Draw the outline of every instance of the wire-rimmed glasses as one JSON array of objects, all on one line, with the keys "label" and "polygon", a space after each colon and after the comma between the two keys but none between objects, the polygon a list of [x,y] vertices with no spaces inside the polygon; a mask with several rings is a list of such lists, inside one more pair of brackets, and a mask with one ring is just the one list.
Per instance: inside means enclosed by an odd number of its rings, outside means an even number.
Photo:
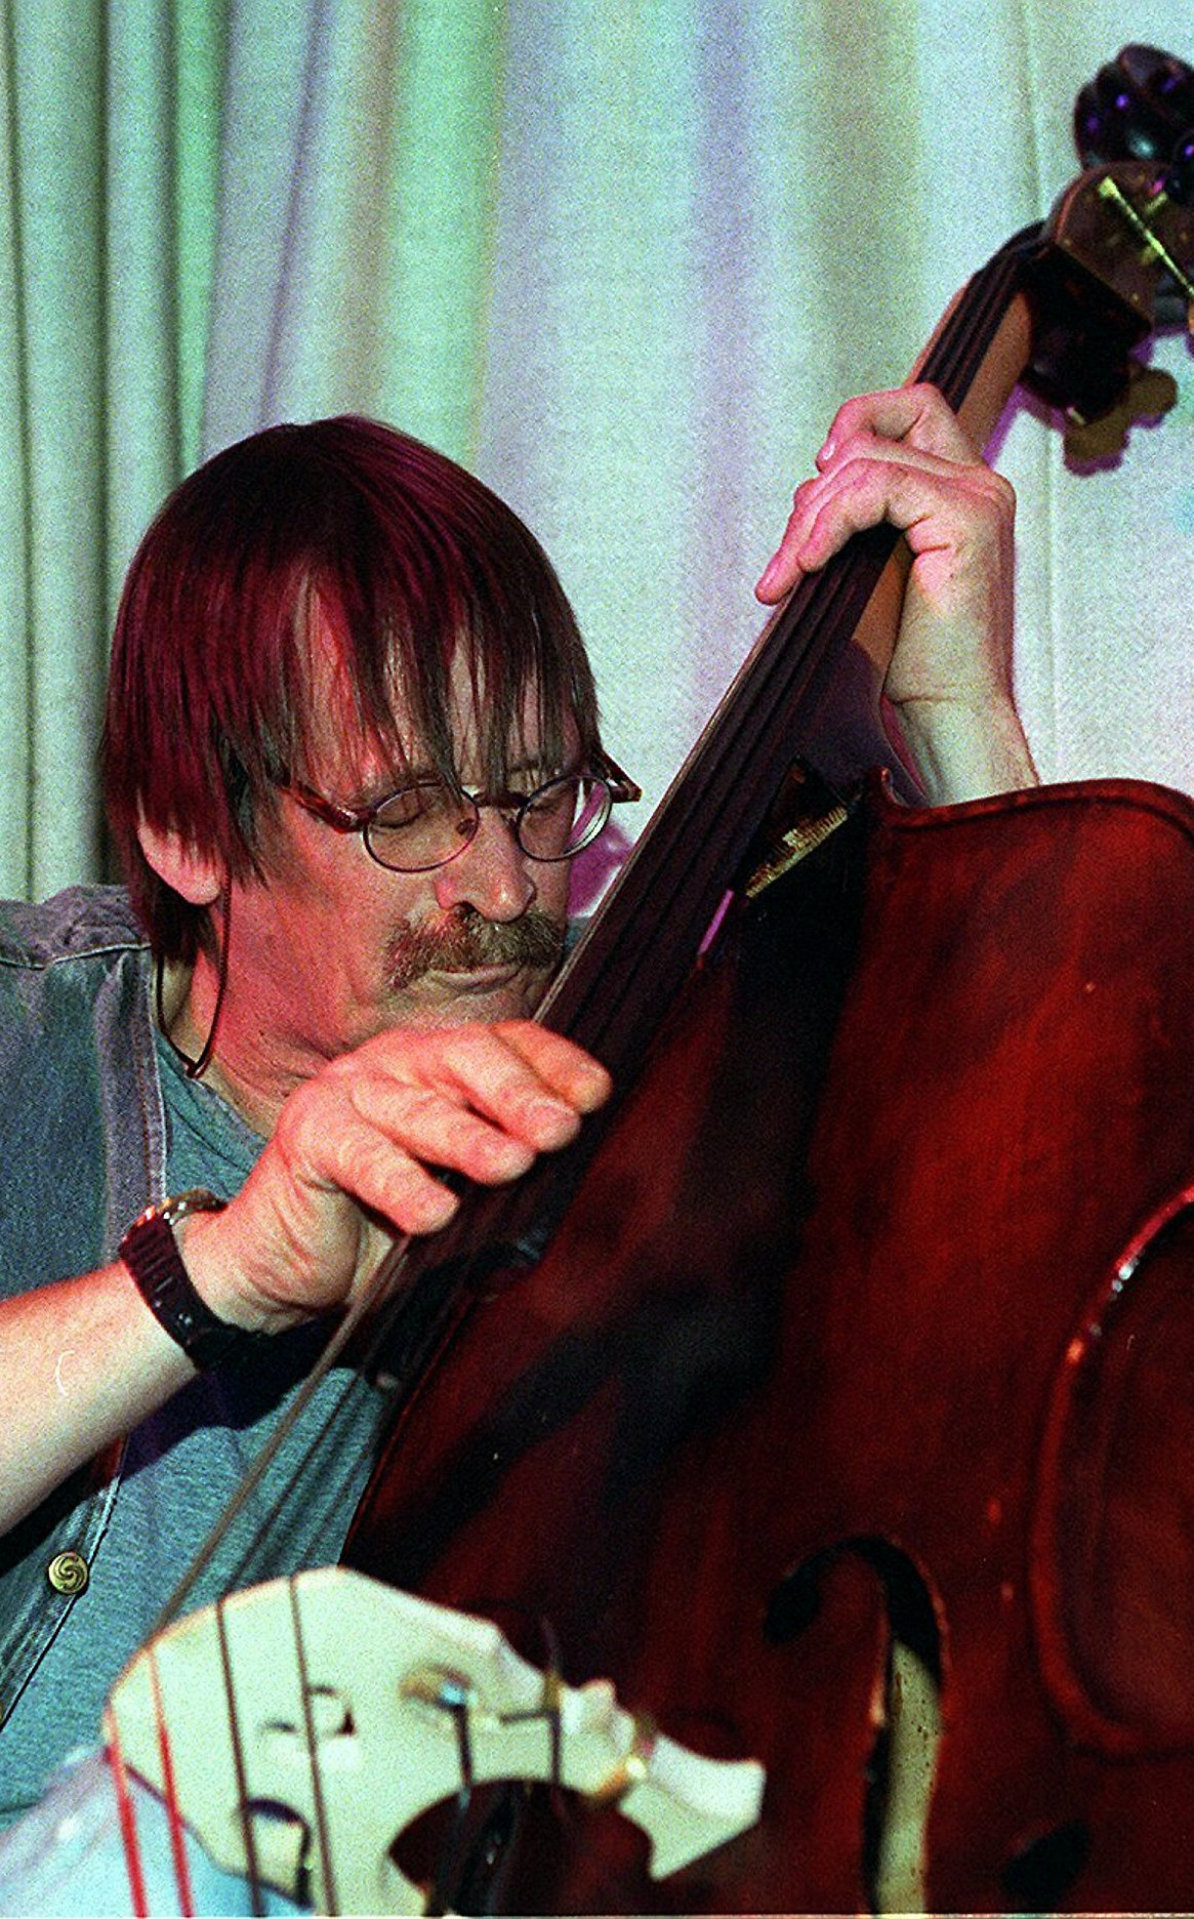
[{"label": "wire-rimmed glasses", "polygon": [[493,807],[504,816],[522,852],[532,860],[550,862],[570,859],[595,841],[607,825],[614,805],[639,801],[642,790],[613,761],[603,757],[600,768],[558,775],[525,793],[511,791],[491,794],[456,786],[434,777],[416,780],[361,810],[340,806],[299,781],[281,789],[312,815],[339,832],[362,834],[367,852],[378,864],[392,871],[414,873],[431,870],[459,856],[477,835],[482,807]]}]

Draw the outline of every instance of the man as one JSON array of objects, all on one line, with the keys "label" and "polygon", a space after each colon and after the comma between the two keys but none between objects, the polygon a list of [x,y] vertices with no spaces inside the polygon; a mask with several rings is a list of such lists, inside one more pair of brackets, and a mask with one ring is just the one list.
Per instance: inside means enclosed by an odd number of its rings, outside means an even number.
[{"label": "man", "polygon": [[[94,1731],[109,1681],[147,1630],[315,1352],[302,1322],[349,1299],[397,1232],[433,1230],[458,1203],[423,1161],[490,1183],[517,1176],[537,1151],[562,1144],[605,1090],[605,1073],[566,1043],[527,1022],[559,958],[567,905],[567,850],[519,810],[525,796],[600,759],[591,677],[570,612],[544,556],[509,511],[450,463],[366,421],[277,428],[215,458],[167,503],[132,565],[115,633],[104,753],[110,810],[159,980],[121,898],[77,896],[10,917],[5,1024],[10,1079],[41,1075],[39,1154],[13,1142],[22,1203],[9,1209],[5,1270],[3,1527],[14,1544],[6,1594],[0,1801],[8,1814],[34,1797],[48,1765]],[[147,1202],[200,1186],[233,1204],[195,1214],[177,1232],[184,1265],[169,1275],[183,1316],[199,1323],[275,1336],[246,1369],[223,1363],[199,1381],[176,1314],[163,1325],[114,1250]],[[332,1513],[303,1501],[302,1534],[277,1539],[262,1571],[334,1556],[352,1501],[338,1485]],[[136,1428],[118,1495],[111,1475],[84,1499],[65,1480]],[[414,822],[401,827],[389,795],[415,792]],[[460,787],[494,799],[476,810]],[[170,1043],[199,1067],[189,1078]]]},{"label": "man", "polygon": [[[0,1051],[12,1173],[0,1243],[0,1527],[6,1534],[0,1809],[11,1820],[70,1746],[94,1739],[103,1697],[319,1349],[322,1316],[357,1297],[396,1234],[436,1231],[459,1203],[437,1170],[501,1184],[568,1141],[609,1090],[601,1065],[530,1020],[560,958],[567,914],[568,856],[628,789],[601,748],[590,672],[568,605],[535,541],[493,495],[438,455],[367,421],[275,428],[214,458],[168,501],[132,565],[115,633],[106,732],[106,793],[141,929],[119,895],[80,893],[7,913],[0,983]],[[914,388],[843,407],[757,591],[771,604],[861,527],[886,517],[906,528],[916,560],[886,691],[931,800],[942,802],[1019,785],[1034,777],[1010,692],[1010,491],[983,467],[934,393]],[[335,1557],[366,1463],[279,1532],[255,1576]],[[127,1234],[142,1206],[197,1186],[206,1197]],[[108,1455],[129,1434],[122,1481]],[[263,1335],[243,1365],[244,1335]]]}]

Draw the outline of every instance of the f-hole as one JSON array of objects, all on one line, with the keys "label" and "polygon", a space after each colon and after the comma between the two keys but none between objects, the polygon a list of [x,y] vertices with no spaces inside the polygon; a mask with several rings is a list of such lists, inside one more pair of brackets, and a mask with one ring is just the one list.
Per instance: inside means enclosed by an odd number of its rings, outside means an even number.
[{"label": "f-hole", "polygon": [[856,1536],[806,1560],[775,1590],[767,1613],[766,1635],[776,1643],[796,1638],[818,1614],[821,1576],[828,1564],[849,1553],[873,1568],[882,1585],[889,1635],[888,1656],[874,1705],[877,1728],[867,1767],[861,1854],[868,1909],[875,1914],[925,1911],[924,1844],[940,1734],[941,1636],[932,1596],[922,1574],[910,1556],[881,1536]]}]

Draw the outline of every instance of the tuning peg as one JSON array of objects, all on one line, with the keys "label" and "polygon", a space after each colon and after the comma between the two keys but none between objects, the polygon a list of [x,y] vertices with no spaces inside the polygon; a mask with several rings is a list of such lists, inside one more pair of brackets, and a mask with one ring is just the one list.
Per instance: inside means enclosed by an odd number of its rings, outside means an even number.
[{"label": "tuning peg", "polygon": [[1074,130],[1078,151],[1084,165],[1091,166],[1127,159],[1168,162],[1178,142],[1194,128],[1194,71],[1174,56],[1144,44],[1129,44],[1122,49],[1114,61],[1101,68],[1093,81],[1080,91],[1075,105]]},{"label": "tuning peg", "polygon": [[1131,427],[1141,423],[1154,423],[1173,406],[1177,396],[1177,383],[1166,370],[1134,364],[1127,391],[1115,406],[1097,418],[1084,419],[1072,414],[1066,420],[1064,439],[1067,463],[1076,466],[1103,464],[1115,459],[1123,452]]}]

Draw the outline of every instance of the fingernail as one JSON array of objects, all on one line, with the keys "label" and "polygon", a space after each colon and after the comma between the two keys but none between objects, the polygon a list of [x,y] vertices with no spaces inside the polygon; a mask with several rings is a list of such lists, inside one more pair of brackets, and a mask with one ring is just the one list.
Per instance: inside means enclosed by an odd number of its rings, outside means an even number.
[{"label": "fingernail", "polygon": [[428,1196],[425,1202],[423,1212],[424,1223],[422,1231],[435,1231],[447,1225],[459,1208],[460,1200],[457,1195],[442,1187],[438,1193]]},{"label": "fingernail", "polygon": [[603,1071],[593,1075],[584,1088],[582,1098],[586,1110],[592,1110],[606,1101],[612,1092],[613,1082],[608,1073]]},{"label": "fingernail", "polygon": [[756,584],[755,591],[757,595],[765,594],[769,589],[775,579],[778,569],[778,556],[770,560]]},{"label": "fingernail", "polygon": [[815,464],[819,469],[833,457],[836,444],[831,434],[825,441],[815,457]]}]

